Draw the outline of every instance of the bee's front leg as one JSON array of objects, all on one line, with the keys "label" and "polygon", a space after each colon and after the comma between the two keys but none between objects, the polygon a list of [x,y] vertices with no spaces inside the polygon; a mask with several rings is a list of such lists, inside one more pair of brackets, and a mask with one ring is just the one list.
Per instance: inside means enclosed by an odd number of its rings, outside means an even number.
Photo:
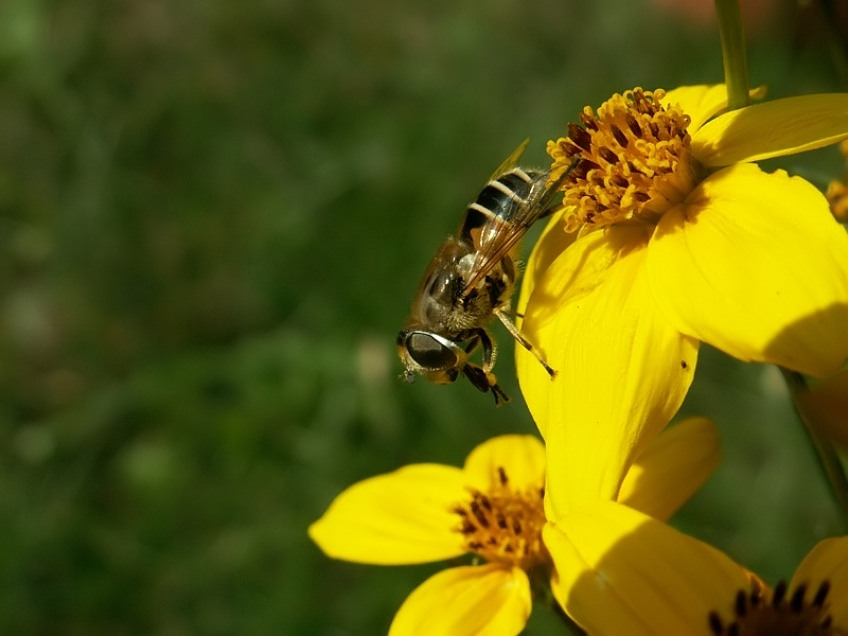
[{"label": "bee's front leg", "polygon": [[490,391],[493,395],[495,401],[495,405],[499,406],[510,401],[509,396],[501,389],[497,383],[497,379],[493,373],[484,371],[483,369],[469,362],[465,366],[463,371],[466,376],[477,389],[484,393]]}]

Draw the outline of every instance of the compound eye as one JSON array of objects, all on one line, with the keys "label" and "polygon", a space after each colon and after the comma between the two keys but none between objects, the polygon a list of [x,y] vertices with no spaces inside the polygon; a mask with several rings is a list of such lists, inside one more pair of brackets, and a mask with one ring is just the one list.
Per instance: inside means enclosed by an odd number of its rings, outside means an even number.
[{"label": "compound eye", "polygon": [[458,359],[455,353],[446,345],[432,335],[422,332],[413,332],[406,338],[406,348],[411,358],[423,368],[430,370],[445,370],[457,367]]}]

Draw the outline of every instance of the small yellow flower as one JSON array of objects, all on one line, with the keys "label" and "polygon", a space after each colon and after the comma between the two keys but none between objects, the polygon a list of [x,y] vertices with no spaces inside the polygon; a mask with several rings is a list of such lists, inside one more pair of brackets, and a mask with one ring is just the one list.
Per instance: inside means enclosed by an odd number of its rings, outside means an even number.
[{"label": "small yellow flower", "polygon": [[[309,536],[331,557],[362,563],[400,565],[456,558],[471,553],[476,564],[452,567],[430,577],[406,599],[393,621],[389,634],[469,634],[512,635],[521,632],[531,611],[531,579],[543,583],[556,577],[541,534],[546,521],[544,508],[545,452],[541,442],[530,436],[509,435],[491,439],[473,450],[462,468],[433,464],[417,464],[359,482],[339,495],[319,520],[309,528]],[[667,519],[709,476],[719,461],[718,437],[710,421],[694,417],[668,429],[646,448],[627,475],[619,500],[657,518]]]},{"label": "small yellow flower", "polygon": [[556,597],[568,614],[593,636],[626,634],[630,636],[709,636],[793,634],[823,636],[848,635],[848,536],[821,541],[803,560],[788,585],[782,582],[773,589],[720,551],[640,512],[613,502],[598,502],[547,526],[544,535],[556,567],[569,574],[555,589]]},{"label": "small yellow flower", "polygon": [[547,226],[529,261],[519,302],[523,331],[558,373],[553,382],[532,356],[518,346],[517,361],[521,389],[553,458],[547,481],[553,507],[560,515],[584,501],[614,498],[632,456],[675,415],[691,383],[701,340],[742,360],[768,362],[820,377],[835,373],[848,354],[848,235],[830,214],[825,197],[808,182],[780,171],[768,174],[751,162],[825,146],[848,137],[848,94],[803,96],[771,101],[727,112],[725,86],[696,86],[666,92],[635,90],[614,97],[596,111],[587,108],[565,138],[550,143],[553,179],[578,160],[578,165],[564,182],[564,205]]}]

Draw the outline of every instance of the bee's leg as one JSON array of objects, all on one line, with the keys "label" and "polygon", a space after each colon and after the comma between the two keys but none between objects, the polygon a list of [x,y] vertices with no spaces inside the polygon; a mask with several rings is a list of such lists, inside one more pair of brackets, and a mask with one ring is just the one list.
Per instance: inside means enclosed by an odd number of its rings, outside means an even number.
[{"label": "bee's leg", "polygon": [[490,373],[495,363],[497,355],[497,345],[487,330],[481,328],[478,331],[477,336],[483,348],[483,361],[482,370],[487,373]]},{"label": "bee's leg", "polygon": [[480,344],[480,339],[478,333],[473,333],[470,337],[469,343],[465,346],[465,352],[470,355]]},{"label": "bee's leg", "polygon": [[499,406],[510,401],[509,396],[498,386],[496,378],[494,374],[486,371],[480,367],[471,363],[467,363],[464,368],[463,371],[475,387],[482,392],[486,392],[491,390],[495,401],[495,405]]},{"label": "bee's leg", "polygon": [[515,339],[519,343],[538,360],[550,376],[552,378],[556,375],[556,371],[548,365],[544,359],[528,340],[523,335],[505,313],[501,309],[496,309],[494,313]]}]

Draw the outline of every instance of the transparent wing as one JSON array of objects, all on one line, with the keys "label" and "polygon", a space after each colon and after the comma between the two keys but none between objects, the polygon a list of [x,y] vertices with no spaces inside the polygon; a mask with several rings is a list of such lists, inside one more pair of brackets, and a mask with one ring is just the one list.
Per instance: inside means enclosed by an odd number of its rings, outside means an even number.
[{"label": "transparent wing", "polygon": [[507,157],[489,178],[489,182],[493,180],[517,166],[520,159],[528,146],[530,140],[527,138]]}]

